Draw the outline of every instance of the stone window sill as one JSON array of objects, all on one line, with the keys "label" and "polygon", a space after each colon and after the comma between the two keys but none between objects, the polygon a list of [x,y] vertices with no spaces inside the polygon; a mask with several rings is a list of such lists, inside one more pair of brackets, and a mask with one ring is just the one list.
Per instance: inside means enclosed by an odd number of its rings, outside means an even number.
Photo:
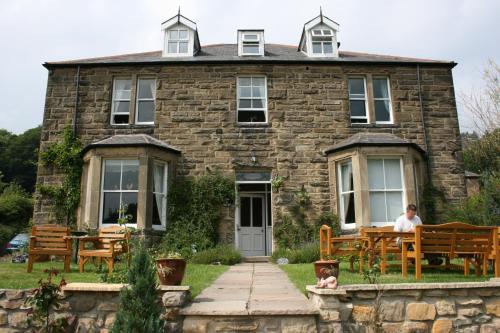
[{"label": "stone window sill", "polygon": [[354,123],[349,125],[353,128],[398,128],[401,126],[398,124],[361,124]]}]

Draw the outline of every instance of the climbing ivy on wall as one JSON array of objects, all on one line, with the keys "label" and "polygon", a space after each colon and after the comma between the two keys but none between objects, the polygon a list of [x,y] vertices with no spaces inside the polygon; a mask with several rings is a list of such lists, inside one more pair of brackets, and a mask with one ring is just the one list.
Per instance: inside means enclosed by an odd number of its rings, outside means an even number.
[{"label": "climbing ivy on wall", "polygon": [[63,181],[61,185],[53,185],[39,184],[38,189],[41,195],[49,198],[53,201],[57,222],[64,222],[69,225],[76,223],[76,213],[80,200],[80,185],[83,162],[81,154],[82,150],[82,145],[79,139],[75,135],[70,126],[64,128],[62,140],[49,146],[47,150],[43,151],[40,156],[42,162],[45,166],[54,167],[63,173]]}]

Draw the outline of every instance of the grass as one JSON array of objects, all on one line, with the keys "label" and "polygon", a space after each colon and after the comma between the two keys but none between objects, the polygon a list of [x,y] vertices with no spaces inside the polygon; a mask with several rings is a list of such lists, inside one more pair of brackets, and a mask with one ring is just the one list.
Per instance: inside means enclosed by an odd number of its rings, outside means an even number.
[{"label": "grass", "polygon": [[[490,280],[488,279],[494,276],[490,274],[485,277],[477,277],[472,269],[470,276],[464,276],[463,271],[457,270],[448,271],[435,269],[423,270],[422,280],[415,280],[413,270],[409,270],[408,278],[401,277],[401,270],[396,268],[390,268],[388,274],[380,275],[378,281],[382,284],[408,283],[455,282],[473,282]],[[316,284],[316,278],[314,272],[314,267],[312,263],[307,264],[296,264],[280,265],[279,267],[286,272],[290,279],[300,291],[305,292],[306,285],[312,285]],[[369,283],[363,279],[363,274],[348,271],[348,263],[342,263],[340,264],[339,285],[362,284]]]},{"label": "grass", "polygon": [[[36,287],[39,280],[42,279],[46,280],[48,274],[43,272],[45,269],[52,268],[60,270],[60,277],[63,277],[67,283],[76,282],[85,282],[96,283],[100,282],[100,275],[102,274],[93,264],[87,264],[85,267],[86,272],[82,273],[78,273],[78,265],[72,264],[70,273],[63,272],[63,263],[59,262],[49,263],[51,262],[35,263],[32,273],[27,273],[27,263],[21,263],[0,262],[0,289],[27,289]],[[212,283],[215,279],[229,268],[229,266],[219,265],[210,265],[192,264],[188,263],[184,279],[182,285],[191,285],[191,293],[194,297],[199,294],[202,290]],[[117,270],[123,269],[120,263],[116,267]],[[54,282],[58,283],[61,279],[57,278]]]}]

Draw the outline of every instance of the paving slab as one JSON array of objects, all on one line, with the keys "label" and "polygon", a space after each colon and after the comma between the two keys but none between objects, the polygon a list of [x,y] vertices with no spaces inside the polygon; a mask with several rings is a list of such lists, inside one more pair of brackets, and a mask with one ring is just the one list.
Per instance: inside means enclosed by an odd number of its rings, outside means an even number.
[{"label": "paving slab", "polygon": [[181,313],[187,316],[215,316],[266,315],[314,315],[318,312],[311,303],[291,282],[286,274],[276,265],[269,263],[243,263],[231,267],[195,298],[192,303],[183,309]]}]

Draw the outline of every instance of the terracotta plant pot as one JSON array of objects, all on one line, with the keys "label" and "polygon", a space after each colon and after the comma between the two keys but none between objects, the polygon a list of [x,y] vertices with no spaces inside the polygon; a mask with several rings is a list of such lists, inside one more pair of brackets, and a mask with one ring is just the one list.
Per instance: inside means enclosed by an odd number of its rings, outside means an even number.
[{"label": "terracotta plant pot", "polygon": [[[327,277],[334,276],[338,281],[339,271],[339,262],[336,260],[322,260],[314,262],[315,272],[316,277],[319,279],[323,278],[324,279],[329,278]],[[325,269],[329,270],[332,269],[333,271],[330,275],[329,272],[325,272]]]},{"label": "terracotta plant pot", "polygon": [[156,266],[161,285],[180,285],[183,279],[185,271],[186,265],[186,259],[172,259],[162,258],[156,260]]}]

